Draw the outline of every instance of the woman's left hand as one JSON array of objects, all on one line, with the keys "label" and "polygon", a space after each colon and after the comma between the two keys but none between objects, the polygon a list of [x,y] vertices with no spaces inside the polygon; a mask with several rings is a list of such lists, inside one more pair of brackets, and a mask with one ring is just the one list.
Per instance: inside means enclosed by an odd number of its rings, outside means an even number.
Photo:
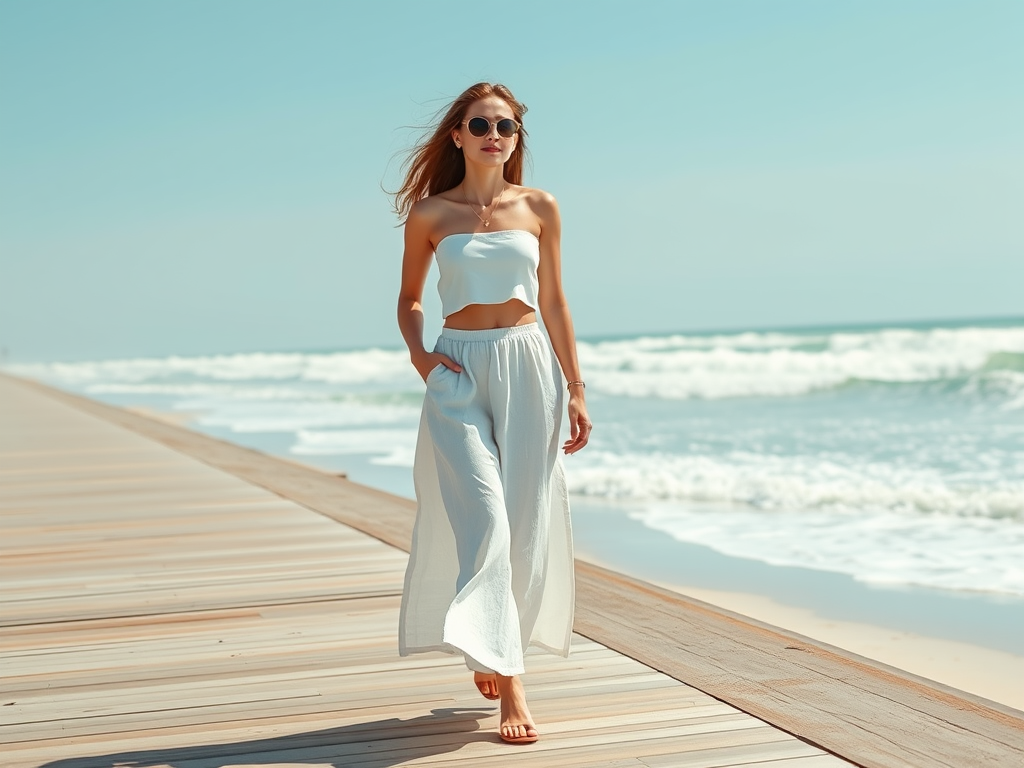
[{"label": "woman's left hand", "polygon": [[566,455],[570,455],[580,450],[587,445],[593,425],[589,418],[583,396],[570,395],[568,409],[571,437],[563,445],[563,449]]}]

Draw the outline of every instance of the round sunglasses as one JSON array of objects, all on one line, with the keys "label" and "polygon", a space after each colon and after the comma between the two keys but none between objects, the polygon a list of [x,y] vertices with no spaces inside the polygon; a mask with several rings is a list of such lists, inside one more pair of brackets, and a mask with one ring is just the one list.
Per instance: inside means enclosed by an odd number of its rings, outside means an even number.
[{"label": "round sunglasses", "polygon": [[483,117],[477,116],[464,121],[463,122],[467,127],[471,135],[478,138],[483,137],[488,134],[492,125],[496,127],[499,136],[505,138],[509,138],[516,134],[520,128],[520,124],[516,121],[510,118],[503,118],[494,123]]}]

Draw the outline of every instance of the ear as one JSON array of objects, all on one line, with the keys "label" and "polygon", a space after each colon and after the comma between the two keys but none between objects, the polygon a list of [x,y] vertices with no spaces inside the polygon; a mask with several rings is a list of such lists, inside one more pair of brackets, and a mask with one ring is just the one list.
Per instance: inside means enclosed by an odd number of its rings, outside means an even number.
[{"label": "ear", "polygon": [[455,145],[457,148],[461,149],[462,145],[462,141],[461,138],[460,133],[457,129],[453,129],[451,134]]}]

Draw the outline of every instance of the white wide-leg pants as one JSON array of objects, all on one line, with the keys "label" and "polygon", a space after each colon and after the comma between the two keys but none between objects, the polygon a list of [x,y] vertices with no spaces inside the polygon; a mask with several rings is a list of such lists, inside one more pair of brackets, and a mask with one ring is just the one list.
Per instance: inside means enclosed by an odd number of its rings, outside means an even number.
[{"label": "white wide-leg pants", "polygon": [[414,477],[418,508],[400,615],[400,655],[436,650],[463,654],[472,670],[512,675],[523,673],[523,650],[532,643],[562,656],[568,655],[573,619],[574,593],[571,529],[564,476],[559,454],[559,430],[563,405],[561,375],[547,340],[535,323],[522,326],[479,331],[443,330],[435,348],[461,365],[460,374],[440,365],[428,374],[415,460]]}]

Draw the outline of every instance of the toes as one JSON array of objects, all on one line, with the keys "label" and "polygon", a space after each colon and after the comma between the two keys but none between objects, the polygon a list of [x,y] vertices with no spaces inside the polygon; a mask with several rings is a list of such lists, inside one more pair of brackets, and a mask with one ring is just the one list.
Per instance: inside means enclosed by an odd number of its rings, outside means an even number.
[{"label": "toes", "polygon": [[517,725],[507,724],[500,727],[501,739],[512,742],[529,742],[536,741],[538,737],[538,732],[532,725],[526,724],[521,724]]},{"label": "toes", "polygon": [[480,693],[486,698],[490,700],[495,700],[499,698],[497,684],[493,676],[487,676],[482,673],[474,673],[474,682]]}]

